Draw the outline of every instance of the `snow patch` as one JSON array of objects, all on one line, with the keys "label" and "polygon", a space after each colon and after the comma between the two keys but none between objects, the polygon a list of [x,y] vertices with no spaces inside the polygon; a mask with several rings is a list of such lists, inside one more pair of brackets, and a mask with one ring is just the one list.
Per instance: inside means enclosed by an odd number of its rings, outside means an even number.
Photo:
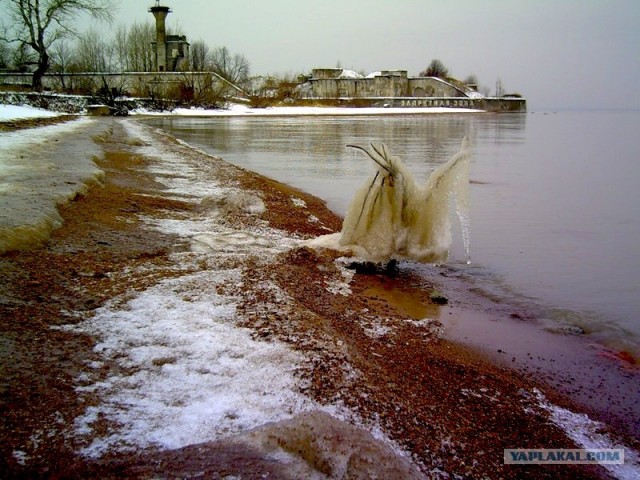
[{"label": "snow patch", "polygon": [[479,92],[472,90],[469,90],[465,91],[465,93],[468,98],[477,99],[481,99],[485,98],[485,96]]},{"label": "snow patch", "polygon": [[293,203],[295,207],[300,208],[305,208],[307,207],[306,202],[302,199],[295,197],[291,196],[292,203]]},{"label": "snow patch", "polygon": [[[100,403],[87,409],[75,422],[76,433],[88,440],[82,454],[92,457],[100,456],[109,450],[121,451],[152,446],[170,449],[217,439],[254,428],[266,422],[281,420],[311,407],[311,402],[296,391],[296,372],[304,358],[279,342],[262,342],[253,340],[249,330],[236,327],[235,298],[217,293],[217,287],[240,283],[241,271],[229,270],[224,272],[206,271],[166,280],[140,293],[120,308],[113,302],[98,310],[94,317],[78,325],[62,328],[96,336],[99,341],[94,350],[117,366],[107,378],[100,378],[98,372],[89,372],[95,376],[94,383],[78,386],[77,391],[99,395]],[[106,435],[100,435],[94,423],[103,417],[114,424]]]},{"label": "snow patch", "polygon": [[420,320],[407,320],[408,323],[416,327],[427,330],[428,333],[436,338],[443,337],[445,329],[443,324],[439,320],[430,318],[425,318]]},{"label": "snow patch", "polygon": [[326,290],[335,295],[349,296],[353,293],[350,287],[350,283],[355,275],[355,271],[346,267],[346,265],[352,260],[343,257],[336,259],[335,264],[342,277],[342,280],[335,279],[329,280],[325,280]]},{"label": "snow patch", "polygon": [[343,69],[341,73],[338,77],[338,79],[360,79],[364,78],[363,75],[362,75],[357,72],[353,70]]},{"label": "snow patch", "polygon": [[369,325],[363,327],[365,334],[371,338],[376,339],[382,338],[384,337],[393,331],[393,328],[388,325],[385,325],[385,322],[388,322],[388,319],[384,319],[379,317],[375,317]]},{"label": "snow patch", "polygon": [[27,453],[21,450],[15,450],[11,453],[13,457],[19,465],[24,466],[26,465],[30,457]]},{"label": "snow patch", "polygon": [[0,122],[14,120],[41,118],[47,118],[60,116],[60,113],[50,111],[25,105],[14,105],[0,104]]},{"label": "snow patch", "polygon": [[341,295],[346,297],[352,294],[352,291],[348,283],[341,281],[335,280],[325,281],[326,289],[329,293],[336,295]]}]

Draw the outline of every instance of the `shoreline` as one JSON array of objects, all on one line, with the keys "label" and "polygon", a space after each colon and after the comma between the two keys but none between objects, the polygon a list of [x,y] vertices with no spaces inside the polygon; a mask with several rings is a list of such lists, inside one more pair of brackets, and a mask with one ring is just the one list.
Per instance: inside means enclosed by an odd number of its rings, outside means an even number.
[{"label": "shoreline", "polygon": [[211,109],[185,108],[177,108],[170,112],[134,112],[133,116],[146,116],[150,117],[159,116],[177,116],[197,118],[222,117],[286,117],[309,116],[374,116],[397,115],[426,115],[496,113],[483,110],[464,108],[442,107],[322,107],[282,107],[253,108],[235,105],[231,108],[215,110]]},{"label": "shoreline", "polygon": [[637,439],[640,431],[640,408],[635,394],[640,376],[640,370],[633,359],[586,335],[569,331],[559,326],[550,327],[539,307],[529,305],[513,304],[506,300],[485,294],[476,283],[458,279],[455,271],[446,267],[442,269],[436,269],[426,276],[427,280],[437,284],[440,291],[445,292],[449,301],[436,317],[444,324],[444,338],[479,351],[493,362],[542,383],[586,412],[593,418],[613,426],[618,431]]},{"label": "shoreline", "polygon": [[[179,254],[193,249],[194,243],[178,233],[170,234],[152,228],[140,218],[185,218],[203,212],[220,216],[224,225],[236,231],[268,226],[298,240],[339,230],[341,222],[320,200],[295,189],[192,150],[149,128],[156,140],[197,162],[214,164],[218,181],[232,181],[241,191],[250,193],[249,203],[209,203],[165,194],[173,174],[168,171],[150,173],[155,160],[136,150],[149,142],[131,136],[119,120],[108,120],[113,133],[99,142],[106,155],[99,165],[106,173],[103,183],[60,209],[65,222],[43,249],[5,254],[0,260],[6,282],[2,283],[3,360],[12,359],[5,389],[11,398],[3,402],[3,450],[5,474],[38,473],[151,475],[156,460],[162,456],[164,472],[180,467],[194,472],[203,465],[178,449],[170,461],[161,450],[109,455],[97,462],[78,458],[77,441],[68,429],[89,403],[100,403],[94,392],[86,398],[76,393],[77,378],[86,368],[87,359],[99,360],[91,335],[49,328],[82,321],[69,312],[83,312],[88,319],[109,301],[132,290],[140,293],[166,279],[179,278],[190,272],[232,267],[243,274],[239,305],[240,325],[261,341],[278,341],[309,359],[300,372],[304,394],[323,406],[342,404],[366,426],[377,425],[415,461],[424,473],[436,470],[460,474],[540,478],[605,478],[601,467],[527,467],[502,465],[502,448],[573,446],[573,442],[553,424],[533,396],[538,387],[556,404],[571,406],[554,392],[458,342],[439,338],[440,322],[421,322],[421,306],[448,315],[451,310],[433,305],[428,294],[438,285],[403,270],[397,277],[377,274],[351,274],[336,262],[337,255],[297,245],[262,260],[253,253],[238,256],[243,244],[231,244],[231,251],[208,252],[187,268],[176,263]],[[48,429],[67,432],[45,447],[30,439]],[[79,461],[73,468],[56,459],[64,451]],[[273,302],[273,292],[264,285],[275,285],[287,301]],[[251,203],[257,195],[264,202],[264,212]],[[99,376],[118,368],[107,361]],[[217,452],[226,448],[219,443],[207,446]],[[190,239],[208,239],[193,234]],[[161,177],[169,183],[157,184]]]}]

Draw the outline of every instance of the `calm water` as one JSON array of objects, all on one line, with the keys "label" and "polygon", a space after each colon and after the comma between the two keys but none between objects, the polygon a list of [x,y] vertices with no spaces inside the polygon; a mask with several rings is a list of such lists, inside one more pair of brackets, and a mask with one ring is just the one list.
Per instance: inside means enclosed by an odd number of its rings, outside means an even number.
[{"label": "calm water", "polygon": [[169,118],[148,120],[187,142],[231,162],[304,189],[326,200],[330,208],[343,215],[355,191],[374,169],[367,158],[344,145],[383,141],[404,160],[418,177],[427,175],[457,151],[463,136],[468,135],[474,147],[471,170],[471,265],[466,267],[458,231],[450,262],[454,269],[489,292],[544,306],[549,318],[580,325],[604,337],[631,338],[634,344],[640,336],[640,147],[640,112],[564,112],[492,115],[445,115],[397,117],[231,118]]}]

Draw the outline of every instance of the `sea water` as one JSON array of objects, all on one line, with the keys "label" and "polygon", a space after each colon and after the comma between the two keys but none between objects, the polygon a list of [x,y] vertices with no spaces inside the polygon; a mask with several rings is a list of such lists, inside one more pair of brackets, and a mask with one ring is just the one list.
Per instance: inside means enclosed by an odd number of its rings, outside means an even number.
[{"label": "sea water", "polygon": [[281,118],[169,118],[148,120],[189,143],[226,160],[300,188],[325,199],[332,210],[343,216],[355,193],[373,171],[370,160],[345,145],[383,142],[401,158],[419,182],[456,152],[464,135],[469,137],[472,147],[469,217],[471,264],[466,264],[461,232],[454,230],[454,242],[448,266],[493,297],[533,303],[543,307],[550,321],[576,325],[590,333],[622,340],[623,346],[637,345],[640,334],[640,207],[640,147],[636,139],[640,126],[640,112],[578,111],[574,112],[536,112],[516,114],[465,114],[408,116]]}]

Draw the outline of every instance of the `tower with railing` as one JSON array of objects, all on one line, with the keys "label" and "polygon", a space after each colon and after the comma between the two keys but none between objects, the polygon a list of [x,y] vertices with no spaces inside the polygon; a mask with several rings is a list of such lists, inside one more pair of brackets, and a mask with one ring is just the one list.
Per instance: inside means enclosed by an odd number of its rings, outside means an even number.
[{"label": "tower with railing", "polygon": [[148,10],[154,15],[156,22],[156,40],[152,44],[154,52],[154,69],[159,72],[170,71],[176,71],[183,63],[188,62],[189,54],[189,44],[186,40],[186,36],[172,35],[167,35],[166,22],[166,18],[171,11],[169,7],[160,5],[160,0],[156,0],[155,5]]}]

